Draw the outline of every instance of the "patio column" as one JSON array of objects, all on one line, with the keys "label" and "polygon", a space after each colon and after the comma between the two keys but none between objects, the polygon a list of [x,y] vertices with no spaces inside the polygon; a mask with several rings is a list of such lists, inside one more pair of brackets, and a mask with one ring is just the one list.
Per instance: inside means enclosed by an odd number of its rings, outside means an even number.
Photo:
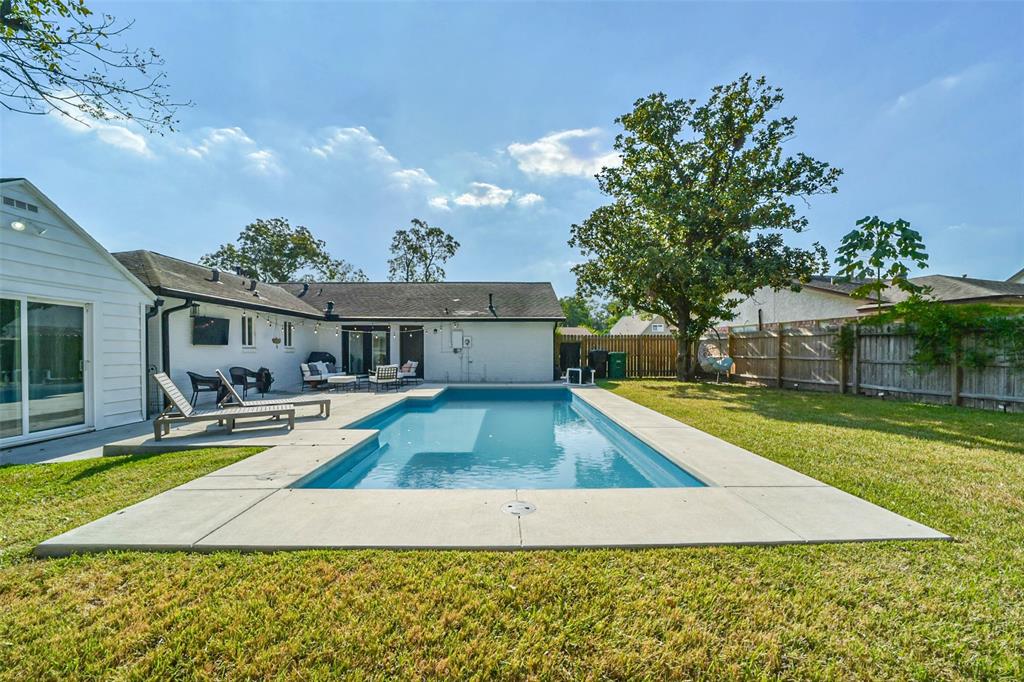
[{"label": "patio column", "polygon": [[389,326],[389,343],[391,362],[393,364],[401,364],[403,360],[400,356],[400,324],[396,323],[391,323]]}]

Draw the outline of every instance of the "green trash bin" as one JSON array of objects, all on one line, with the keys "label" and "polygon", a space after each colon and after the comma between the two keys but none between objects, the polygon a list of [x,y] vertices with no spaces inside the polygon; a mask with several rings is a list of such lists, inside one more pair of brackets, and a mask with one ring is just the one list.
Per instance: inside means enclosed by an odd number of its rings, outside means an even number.
[{"label": "green trash bin", "polygon": [[608,379],[626,379],[626,362],[627,354],[624,352],[610,352],[608,355]]}]

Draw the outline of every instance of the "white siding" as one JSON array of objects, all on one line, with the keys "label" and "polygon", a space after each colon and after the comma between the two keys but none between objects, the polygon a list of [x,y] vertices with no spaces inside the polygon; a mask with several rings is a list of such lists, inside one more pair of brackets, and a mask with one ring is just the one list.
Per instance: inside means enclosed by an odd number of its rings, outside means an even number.
[{"label": "white siding", "polygon": [[[454,352],[452,345],[453,322],[404,320],[400,323],[391,323],[391,362],[398,364],[407,359],[399,357],[398,331],[401,325],[422,325],[424,332],[424,380],[434,382],[549,382],[553,380],[554,356],[554,322],[517,322],[509,321],[463,322],[457,323],[465,338],[471,338],[471,345]],[[341,341],[337,340],[319,349],[332,353],[341,361]],[[347,322],[346,325],[382,325],[380,321]],[[328,340],[335,340],[332,321]]]},{"label": "white siding", "polygon": [[[254,370],[265,367],[272,371],[275,379],[272,390],[299,391],[301,382],[299,363],[305,362],[311,351],[332,348],[341,344],[334,332],[334,326],[321,322],[318,334],[314,333],[315,321],[291,316],[251,311],[245,314],[258,318],[254,324],[255,346],[243,348],[241,342],[242,309],[200,302],[198,315],[229,319],[229,341],[227,346],[193,345],[190,312],[186,309],[171,314],[169,320],[170,376],[186,396],[191,396],[191,385],[186,372],[191,371],[204,375],[214,375],[214,370],[219,369],[227,375],[229,367],[241,366]],[[161,363],[160,338],[161,313],[150,319],[151,362],[160,368]],[[293,346],[289,349],[283,345],[283,324],[287,321],[294,323]],[[182,299],[165,297],[164,310],[183,304]],[[214,394],[201,394],[198,404],[209,406],[214,403]],[[271,340],[276,337],[281,339],[282,343],[275,346]],[[328,350],[338,356],[341,351]]]},{"label": "white siding", "polygon": [[764,324],[828,320],[858,316],[857,307],[865,302],[844,295],[829,293],[803,286],[801,292],[794,292],[788,289],[776,290],[765,288],[757,290],[754,295],[737,306],[735,319],[723,323],[730,327],[747,326],[756,326],[758,322],[758,310],[762,310],[762,320]]},{"label": "white siding", "polygon": [[[49,209],[44,200],[22,183],[0,184],[0,194],[38,206],[38,214],[0,204],[0,294],[10,297],[25,296],[29,298],[86,305],[86,425],[101,429],[144,419],[144,358],[142,318],[145,306],[154,300],[103,251],[92,243],[61,215]],[[18,233],[8,227],[14,219],[27,223],[28,229]]]}]

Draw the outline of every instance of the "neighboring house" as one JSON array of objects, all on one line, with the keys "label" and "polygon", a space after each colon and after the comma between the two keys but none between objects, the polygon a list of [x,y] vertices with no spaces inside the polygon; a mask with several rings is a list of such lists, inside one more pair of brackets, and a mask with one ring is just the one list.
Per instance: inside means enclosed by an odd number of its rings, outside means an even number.
[{"label": "neighboring house", "polygon": [[774,290],[764,286],[735,308],[736,316],[722,325],[738,331],[749,331],[774,328],[779,325],[792,326],[838,321],[860,315],[857,309],[865,304],[864,300],[851,297],[851,292],[859,286],[859,282],[844,283],[831,276],[813,276],[809,282],[802,285],[799,292],[788,289]]},{"label": "neighboring house", "polygon": [[[850,296],[862,282],[840,282],[837,278],[828,276],[815,276],[797,292],[787,289],[775,290],[763,288],[736,307],[736,317],[721,326],[739,331],[753,330],[835,323],[873,313],[880,307],[875,301]],[[985,303],[997,305],[1024,305],[1024,283],[938,275],[910,278],[913,284],[930,288],[932,299],[951,304],[972,303]],[[906,299],[908,294],[895,287],[888,287],[882,294],[882,310]]]},{"label": "neighboring house", "polygon": [[1015,274],[1010,276],[1006,281],[1013,283],[1024,283],[1024,269],[1022,269]]},{"label": "neighboring house", "polygon": [[141,421],[146,418],[144,399],[146,379],[144,332],[146,311],[153,298],[148,289],[82,228],[28,180],[20,178],[0,178],[0,406],[0,447]]},{"label": "neighboring house", "polygon": [[[191,395],[189,371],[211,377],[218,368],[226,373],[231,366],[240,366],[255,370],[265,367],[274,373],[274,390],[298,391],[302,382],[298,363],[305,362],[310,352],[328,348],[335,337],[333,328],[327,329],[324,312],[306,304],[281,287],[145,250],[114,253],[115,258],[150,289],[157,304],[148,326],[148,360],[151,371],[165,371],[187,396]],[[161,398],[155,384],[149,383],[150,410],[159,410]],[[213,393],[202,397],[204,402],[212,402]]]},{"label": "neighboring house", "polygon": [[381,363],[419,362],[419,370],[427,381],[456,382],[531,382],[552,380],[555,325],[565,319],[550,282],[446,282],[440,283],[344,282],[340,283],[284,283],[280,285],[313,308],[329,311],[329,339],[335,339],[330,351],[337,356],[344,372],[361,374]]},{"label": "neighboring house", "polygon": [[594,336],[593,332],[589,328],[578,326],[561,326],[557,328],[558,334],[569,336]]},{"label": "neighboring house", "polygon": [[632,315],[619,318],[609,331],[608,335],[670,335],[676,328],[668,324],[661,315],[650,316]]}]

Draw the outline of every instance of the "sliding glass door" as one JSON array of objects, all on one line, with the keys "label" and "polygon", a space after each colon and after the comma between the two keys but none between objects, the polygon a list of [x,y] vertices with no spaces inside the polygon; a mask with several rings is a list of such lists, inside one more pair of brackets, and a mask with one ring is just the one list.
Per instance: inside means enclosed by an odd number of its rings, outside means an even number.
[{"label": "sliding glass door", "polygon": [[381,364],[388,364],[390,359],[390,336],[389,327],[383,326],[345,326],[342,330],[342,343],[343,371],[349,374],[364,374],[374,369]]},{"label": "sliding glass door", "polygon": [[0,438],[6,439],[53,430],[86,424],[85,375],[85,310],[84,306],[13,299],[0,299]]},{"label": "sliding glass door", "polygon": [[0,299],[0,440],[23,435],[23,416],[22,373],[21,369],[22,355],[21,300]]}]

